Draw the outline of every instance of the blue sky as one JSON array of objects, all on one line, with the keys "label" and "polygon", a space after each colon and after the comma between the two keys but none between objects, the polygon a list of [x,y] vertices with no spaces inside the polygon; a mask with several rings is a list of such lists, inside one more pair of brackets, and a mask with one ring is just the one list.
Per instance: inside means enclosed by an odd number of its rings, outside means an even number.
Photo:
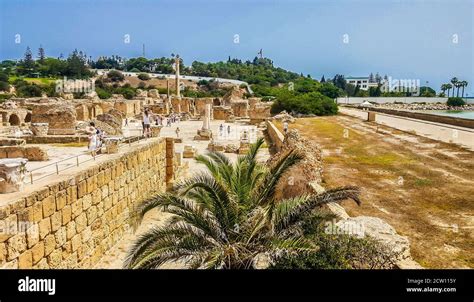
[{"label": "blue sky", "polygon": [[[276,65],[300,73],[309,74],[318,79],[323,75],[330,77],[337,73],[355,76],[378,72],[399,79],[420,79],[422,84],[429,80],[429,85],[438,90],[441,83],[447,82],[453,75],[470,82],[466,90],[469,96],[474,96],[474,50],[473,46],[474,10],[473,0],[298,0],[133,0],[0,0],[0,60],[21,58],[27,46],[31,47],[35,54],[41,43],[49,56],[68,55],[75,47],[94,57],[115,54],[127,57],[140,56],[145,42],[147,58],[168,56],[172,53],[179,53],[187,65],[196,60],[207,62],[225,60],[229,56],[244,59],[253,59],[259,49],[263,49],[264,56],[270,57]],[[125,34],[130,35],[130,44],[123,43]],[[21,34],[21,43],[15,43],[15,34]],[[239,43],[234,43],[235,34],[239,34]],[[454,35],[458,35],[457,43],[453,43]],[[344,35],[350,40],[343,44]]]}]

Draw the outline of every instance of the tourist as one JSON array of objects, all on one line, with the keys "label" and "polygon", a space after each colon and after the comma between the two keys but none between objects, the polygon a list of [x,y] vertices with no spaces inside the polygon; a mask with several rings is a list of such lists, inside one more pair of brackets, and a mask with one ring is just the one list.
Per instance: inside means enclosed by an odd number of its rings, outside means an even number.
[{"label": "tourist", "polygon": [[88,127],[86,128],[86,132],[88,135],[89,142],[88,146],[88,150],[91,152],[91,155],[95,156],[95,152],[97,147],[97,129],[95,128],[95,124],[94,122],[90,122]]},{"label": "tourist", "polygon": [[178,139],[179,137],[180,129],[178,126],[175,131],[177,136]]},{"label": "tourist", "polygon": [[143,135],[146,137],[150,137],[151,135],[150,122],[151,116],[148,110],[149,109],[145,109],[143,116],[143,123],[142,121],[143,129]]},{"label": "tourist", "polygon": [[283,124],[283,129],[285,134],[287,134],[288,128],[288,123],[286,120]]},{"label": "tourist", "polygon": [[227,131],[228,135],[230,135],[231,130],[231,126],[229,125],[228,124]]},{"label": "tourist", "polygon": [[172,118],[168,117],[167,122],[167,126],[170,127],[171,127],[171,119]]},{"label": "tourist", "polygon": [[126,118],[125,121],[125,127],[129,126],[128,125],[128,118]]}]

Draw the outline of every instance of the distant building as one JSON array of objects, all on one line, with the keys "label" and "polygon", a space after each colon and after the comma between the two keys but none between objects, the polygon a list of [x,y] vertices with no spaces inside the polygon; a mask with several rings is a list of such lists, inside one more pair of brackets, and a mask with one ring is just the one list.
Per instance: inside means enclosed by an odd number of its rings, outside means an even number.
[{"label": "distant building", "polygon": [[345,77],[346,83],[351,84],[355,86],[359,86],[361,90],[369,90],[370,87],[377,87],[378,85],[378,83],[374,81],[375,82],[370,82],[369,79],[369,77],[347,77],[346,79]]}]

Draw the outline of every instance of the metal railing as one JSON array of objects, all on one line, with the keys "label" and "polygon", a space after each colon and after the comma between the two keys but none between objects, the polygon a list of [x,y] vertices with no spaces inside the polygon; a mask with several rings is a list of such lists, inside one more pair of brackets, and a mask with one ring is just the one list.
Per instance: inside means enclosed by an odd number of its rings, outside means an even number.
[{"label": "metal railing", "polygon": [[[47,177],[54,175],[59,175],[61,172],[74,167],[78,167],[82,164],[87,162],[94,161],[99,157],[103,157],[108,154],[102,151],[105,146],[101,146],[100,148],[94,151],[85,151],[81,154],[80,154],[63,159],[57,161],[43,166],[32,169],[31,170],[27,169],[26,172],[27,176],[24,181],[25,184],[31,184]],[[132,144],[137,143],[147,138],[141,135],[137,136],[132,136],[121,139],[119,143],[119,149],[126,146],[130,147]],[[52,172],[43,175],[35,176],[34,173],[40,170],[51,167],[55,167]],[[86,159],[82,161],[79,159],[86,156]],[[65,167],[61,167],[62,165],[66,165]],[[99,154],[96,153],[100,150]]]}]

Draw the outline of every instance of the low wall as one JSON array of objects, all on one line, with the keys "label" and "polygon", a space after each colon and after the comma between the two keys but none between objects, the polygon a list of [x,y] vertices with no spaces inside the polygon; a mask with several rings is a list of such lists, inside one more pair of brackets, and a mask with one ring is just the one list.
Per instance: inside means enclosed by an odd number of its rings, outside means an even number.
[{"label": "low wall", "polygon": [[379,108],[370,108],[370,111],[374,111],[392,115],[400,116],[417,119],[433,122],[451,125],[468,128],[474,128],[474,120],[453,117],[437,115],[415,112],[398,110]]},{"label": "low wall", "polygon": [[50,135],[46,136],[26,136],[21,138],[25,139],[28,144],[52,144],[71,143],[75,143],[88,142],[88,136],[86,135],[67,135],[63,136],[59,135]]},{"label": "low wall", "polygon": [[266,123],[267,129],[267,133],[274,147],[276,152],[279,152],[281,149],[283,144],[284,136],[271,121],[267,120]]},{"label": "low wall", "polygon": [[41,148],[37,146],[0,146],[0,159],[5,158],[25,158],[31,161],[44,161],[48,160],[48,155],[46,151]]},{"label": "low wall", "polygon": [[[424,103],[441,103],[445,104],[448,98],[444,97],[340,97],[336,99],[338,104],[359,104],[365,101],[382,104],[385,103]],[[467,101],[470,102],[472,101]]]},{"label": "low wall", "polygon": [[2,231],[0,235],[0,268],[91,268],[113,245],[119,241],[130,226],[130,213],[141,201],[155,193],[166,191],[167,163],[167,148],[165,138],[160,138],[135,147],[122,154],[118,154],[110,159],[76,173],[62,181],[51,184],[15,201],[0,205],[0,220]]}]

